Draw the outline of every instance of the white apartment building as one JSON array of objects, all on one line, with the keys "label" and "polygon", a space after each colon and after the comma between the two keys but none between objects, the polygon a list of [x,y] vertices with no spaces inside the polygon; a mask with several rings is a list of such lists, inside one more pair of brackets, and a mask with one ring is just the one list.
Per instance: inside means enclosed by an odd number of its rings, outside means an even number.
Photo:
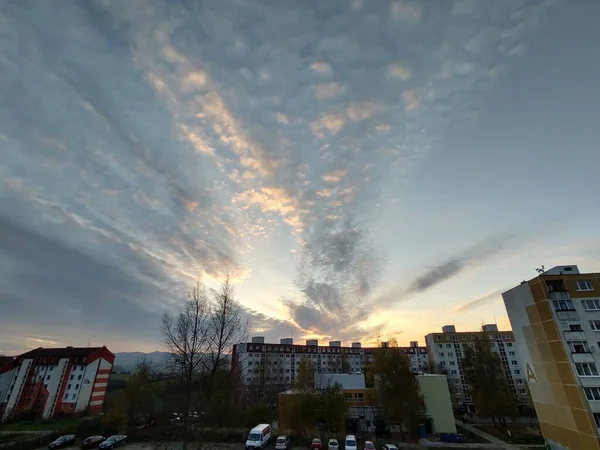
[{"label": "white apartment building", "polygon": [[[274,397],[278,393],[290,388],[295,383],[297,370],[301,362],[306,359],[310,360],[315,374],[348,373],[364,373],[367,364],[372,358],[374,348],[363,348],[360,342],[353,342],[350,347],[342,346],[340,341],[330,341],[327,346],[319,346],[318,340],[307,340],[305,345],[294,344],[291,338],[281,339],[279,344],[264,342],[264,337],[253,337],[251,342],[239,344],[235,347],[232,360],[240,375],[241,384],[250,392],[255,388],[263,391],[258,393],[257,398]],[[408,355],[410,359],[412,368],[416,372],[425,370],[428,363],[427,348],[419,347],[415,340],[409,347],[398,347],[398,350]]]},{"label": "white apartment building", "polygon": [[546,270],[542,267],[535,278],[522,282],[502,295],[514,333],[517,349],[524,366],[533,402],[545,440],[555,448],[568,448],[572,450],[600,450],[600,273],[580,273],[577,265],[565,265]]},{"label": "white apartment building", "polygon": [[0,362],[0,421],[4,421],[14,415],[29,414],[35,417],[50,418],[60,415],[68,416],[85,411],[92,414],[102,412],[104,399],[114,360],[114,356],[106,347],[86,348],[65,347],[67,348],[39,348],[11,358],[3,358]]},{"label": "white apartment building", "polygon": [[[447,376],[452,400],[455,408],[463,409],[467,412],[474,411],[472,399],[462,369],[462,363],[465,347],[471,345],[476,337],[480,335],[481,331],[457,332],[455,325],[447,325],[442,328],[442,333],[431,333],[425,336],[426,345],[431,363]],[[524,368],[520,361],[514,341],[513,331],[499,331],[496,324],[483,325],[482,330],[488,335],[491,342],[492,350],[500,356],[511,390],[518,405],[523,406],[531,405]]]}]

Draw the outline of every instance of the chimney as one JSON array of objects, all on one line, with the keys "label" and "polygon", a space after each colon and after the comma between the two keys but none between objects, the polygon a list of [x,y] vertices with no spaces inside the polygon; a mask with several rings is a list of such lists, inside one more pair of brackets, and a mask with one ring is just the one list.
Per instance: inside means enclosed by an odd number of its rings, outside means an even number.
[{"label": "chimney", "polygon": [[329,341],[329,347],[341,347],[341,341]]},{"label": "chimney", "polygon": [[256,344],[264,344],[264,339],[266,339],[262,336],[256,336],[251,338],[251,343]]},{"label": "chimney", "polygon": [[361,348],[361,342],[352,342],[351,346],[353,347],[351,348]]},{"label": "chimney", "polygon": [[418,347],[418,341],[410,341],[410,347],[414,348]]},{"label": "chimney", "polygon": [[280,344],[285,345],[293,345],[293,338],[281,338],[280,340]]},{"label": "chimney", "polygon": [[318,346],[318,340],[316,339],[309,339],[311,340],[306,340],[306,345],[309,346]]}]

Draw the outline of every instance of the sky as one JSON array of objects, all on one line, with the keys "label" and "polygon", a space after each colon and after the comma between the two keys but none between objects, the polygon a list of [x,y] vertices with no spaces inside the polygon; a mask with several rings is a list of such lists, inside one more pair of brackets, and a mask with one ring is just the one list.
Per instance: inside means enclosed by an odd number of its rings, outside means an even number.
[{"label": "sky", "polygon": [[459,330],[477,330],[484,322],[510,328],[500,293],[534,276],[536,267],[576,263],[583,272],[600,272],[600,149],[599,26],[600,3],[594,1],[522,0],[346,1],[284,0],[176,1],[62,0],[60,9],[51,2],[23,0],[0,3],[0,353],[11,354],[39,346],[106,345],[113,351],[161,351],[160,318],[164,311],[178,312],[188,291],[198,280],[214,290],[229,274],[253,334],[273,341],[282,337],[371,342],[395,336],[403,346],[451,323]]}]

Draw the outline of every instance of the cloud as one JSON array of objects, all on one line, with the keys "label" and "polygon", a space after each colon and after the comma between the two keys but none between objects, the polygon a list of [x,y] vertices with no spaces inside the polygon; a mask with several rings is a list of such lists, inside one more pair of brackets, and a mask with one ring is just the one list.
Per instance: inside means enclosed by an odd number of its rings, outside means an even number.
[{"label": "cloud", "polygon": [[484,295],[476,299],[458,306],[452,311],[455,313],[462,313],[467,312],[485,305],[494,301],[502,300],[501,294],[513,286],[509,286],[509,287],[497,290],[493,292]]},{"label": "cloud", "polygon": [[407,81],[412,77],[412,73],[410,69],[400,63],[393,63],[388,67],[388,71],[391,76],[396,78],[402,81]]},{"label": "cloud", "polygon": [[[156,343],[156,313],[180,301],[179,293],[199,277],[214,283],[229,273],[242,285],[263,270],[296,285],[289,319],[311,332],[354,339],[374,334],[361,320],[369,315],[368,305],[380,290],[389,245],[377,241],[377,220],[394,193],[403,192],[412,168],[426,152],[435,151],[454,123],[477,117],[483,95],[506,73],[506,58],[527,49],[525,39],[542,10],[517,3],[499,3],[492,16],[465,22],[459,14],[480,14],[466,7],[435,9],[432,5],[403,1],[273,6],[269,1],[243,2],[233,10],[224,2],[150,4],[138,1],[122,2],[64,0],[59,11],[46,3],[8,5],[2,12],[3,39],[0,43],[0,71],[5,89],[0,104],[0,220],[26,251],[0,248],[0,285],[4,291],[0,313],[19,324],[18,339],[35,338],[67,343],[74,335],[31,332],[45,313],[62,325],[98,315],[100,322],[76,329],[83,336],[102,340],[104,336]],[[463,271],[478,258],[462,255],[441,262],[412,281],[416,293]],[[27,246],[34,241],[48,252],[62,255],[63,269]],[[261,326],[285,330],[290,324],[263,317]],[[7,349],[15,345],[3,327],[0,340]],[[277,260],[260,245],[265,242],[274,254],[291,256],[292,260]],[[27,308],[40,310],[40,315],[29,316]],[[59,318],[54,311],[69,311]]]},{"label": "cloud", "polygon": [[319,74],[326,75],[330,75],[334,72],[330,64],[324,61],[319,61],[311,64],[311,69],[315,72]]},{"label": "cloud", "polygon": [[334,98],[342,94],[344,90],[343,86],[338,83],[332,82],[326,83],[320,83],[314,86],[315,95],[317,99],[322,100]]}]

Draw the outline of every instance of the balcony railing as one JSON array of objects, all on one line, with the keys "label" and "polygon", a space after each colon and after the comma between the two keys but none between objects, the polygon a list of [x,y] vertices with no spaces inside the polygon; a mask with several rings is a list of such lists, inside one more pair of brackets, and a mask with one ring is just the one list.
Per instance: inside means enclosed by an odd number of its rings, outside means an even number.
[{"label": "balcony railing", "polygon": [[549,291],[549,298],[553,300],[569,300],[570,298],[568,291],[564,290],[566,291]]},{"label": "balcony railing", "polygon": [[569,341],[583,341],[587,340],[587,338],[585,332],[581,331],[564,331],[564,335],[566,340]]},{"label": "balcony railing", "polygon": [[557,311],[556,312],[557,318],[560,320],[578,320],[578,316],[576,311],[570,310],[563,311],[559,310]]}]

